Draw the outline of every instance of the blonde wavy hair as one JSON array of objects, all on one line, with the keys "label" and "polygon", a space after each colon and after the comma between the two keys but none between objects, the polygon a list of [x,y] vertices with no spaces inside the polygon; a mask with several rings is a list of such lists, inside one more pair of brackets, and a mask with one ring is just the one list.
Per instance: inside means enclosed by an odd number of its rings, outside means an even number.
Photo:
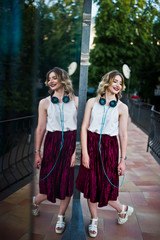
[{"label": "blonde wavy hair", "polygon": [[[99,84],[97,92],[97,97],[99,98],[105,94],[106,90],[112,83],[117,75],[119,75],[121,77],[122,81],[122,90],[120,91],[124,91],[126,87],[125,86],[124,82],[124,78],[122,74],[118,71],[116,70],[112,70],[114,71],[111,71],[105,74],[102,78],[101,82]],[[119,100],[122,96],[120,92],[118,94],[117,93]]]},{"label": "blonde wavy hair", "polygon": [[[46,80],[45,83],[47,87],[48,85],[49,77],[50,73],[54,72],[59,82],[63,85],[65,93],[70,97],[68,98],[72,98],[74,94],[74,93],[71,80],[68,73],[64,70],[58,67],[54,67],[54,68],[47,72],[46,76]],[[51,88],[48,92],[50,95],[52,92]]]}]

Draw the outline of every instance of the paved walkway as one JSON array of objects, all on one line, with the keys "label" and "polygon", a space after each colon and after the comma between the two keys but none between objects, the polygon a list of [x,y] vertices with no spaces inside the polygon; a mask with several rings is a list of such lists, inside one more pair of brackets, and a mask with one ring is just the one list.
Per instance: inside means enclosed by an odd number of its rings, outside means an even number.
[{"label": "paved walkway", "polygon": [[[127,168],[125,180],[123,186],[120,190],[120,194],[119,198],[122,203],[132,205],[135,210],[127,223],[123,225],[117,225],[117,212],[108,206],[98,209],[99,223],[99,233],[95,239],[102,240],[159,240],[160,238],[160,166],[153,158],[150,153],[146,152],[147,140],[147,136],[133,124],[129,122],[128,130],[129,135]],[[33,219],[32,229],[31,226],[31,221],[29,212],[30,206],[30,185],[27,185],[0,203],[0,239],[5,240],[27,240],[31,238],[29,232],[31,228],[33,240],[57,240],[63,238],[63,236],[55,234],[54,230],[59,206],[59,200],[56,204],[52,204],[47,201],[41,204],[40,208],[41,214]],[[86,238],[87,240],[90,239],[87,232],[87,228],[90,217],[88,207],[85,199],[81,195],[81,201]],[[69,223],[72,212],[72,201],[66,213],[66,219],[68,225]],[[36,180],[35,192],[38,192],[38,180]]]}]

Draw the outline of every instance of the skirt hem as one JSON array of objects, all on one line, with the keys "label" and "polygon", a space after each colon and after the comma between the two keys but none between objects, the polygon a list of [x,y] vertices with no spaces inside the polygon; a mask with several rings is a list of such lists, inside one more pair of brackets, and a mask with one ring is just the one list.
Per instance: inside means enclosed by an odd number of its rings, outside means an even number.
[{"label": "skirt hem", "polygon": [[70,198],[74,195],[72,194],[68,196],[67,194],[65,197],[62,197],[56,196],[54,200],[48,197],[47,193],[41,192],[39,193],[41,194],[45,194],[47,196],[47,200],[53,203],[57,203],[56,202],[57,199],[61,200],[65,200],[66,197],[70,197]]},{"label": "skirt hem", "polygon": [[[90,200],[91,203],[98,203],[98,206],[99,208],[107,206],[109,201],[116,201],[118,198],[118,194],[115,198],[109,199],[108,199],[107,203],[101,203],[97,201],[94,201]],[[90,199],[90,197],[85,196],[84,191],[80,190],[76,185],[76,189],[82,193],[83,193],[83,197],[86,199]]]}]

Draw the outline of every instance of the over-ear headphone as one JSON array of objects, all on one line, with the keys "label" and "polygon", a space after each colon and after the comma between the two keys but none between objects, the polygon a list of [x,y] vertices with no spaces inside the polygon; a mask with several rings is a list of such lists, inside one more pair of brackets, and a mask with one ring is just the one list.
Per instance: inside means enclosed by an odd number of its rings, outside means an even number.
[{"label": "over-ear headphone", "polygon": [[[116,100],[113,100],[109,102],[109,105],[110,107],[116,107],[118,101],[118,96],[117,95],[115,95],[116,96]],[[100,98],[99,103],[100,103],[100,105],[105,105],[106,104],[106,99],[102,97]],[[116,100],[117,100],[117,101]]]},{"label": "over-ear headphone", "polygon": [[[55,97],[52,97],[54,93],[54,90],[51,94],[51,101],[54,105],[55,104],[59,102],[59,99],[58,98],[54,96]],[[70,101],[69,96],[64,96],[62,99],[63,103],[68,103]]]}]

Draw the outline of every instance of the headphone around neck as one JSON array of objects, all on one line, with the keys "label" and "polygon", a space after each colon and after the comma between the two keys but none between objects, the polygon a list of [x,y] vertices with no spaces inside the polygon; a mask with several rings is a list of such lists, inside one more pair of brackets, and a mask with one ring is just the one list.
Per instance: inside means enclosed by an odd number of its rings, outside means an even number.
[{"label": "headphone around neck", "polygon": [[[113,100],[109,102],[109,105],[110,107],[116,107],[118,101],[118,96],[117,95],[114,96],[116,97],[116,100]],[[106,99],[102,97],[100,98],[99,103],[100,103],[100,105],[105,105],[106,104]],[[117,101],[116,100],[117,100]]]},{"label": "headphone around neck", "polygon": [[[57,104],[59,101],[59,99],[57,97],[53,96],[54,92],[54,90],[51,94],[51,101],[53,104]],[[68,103],[70,100],[69,96],[64,96],[62,99],[63,103]]]}]

